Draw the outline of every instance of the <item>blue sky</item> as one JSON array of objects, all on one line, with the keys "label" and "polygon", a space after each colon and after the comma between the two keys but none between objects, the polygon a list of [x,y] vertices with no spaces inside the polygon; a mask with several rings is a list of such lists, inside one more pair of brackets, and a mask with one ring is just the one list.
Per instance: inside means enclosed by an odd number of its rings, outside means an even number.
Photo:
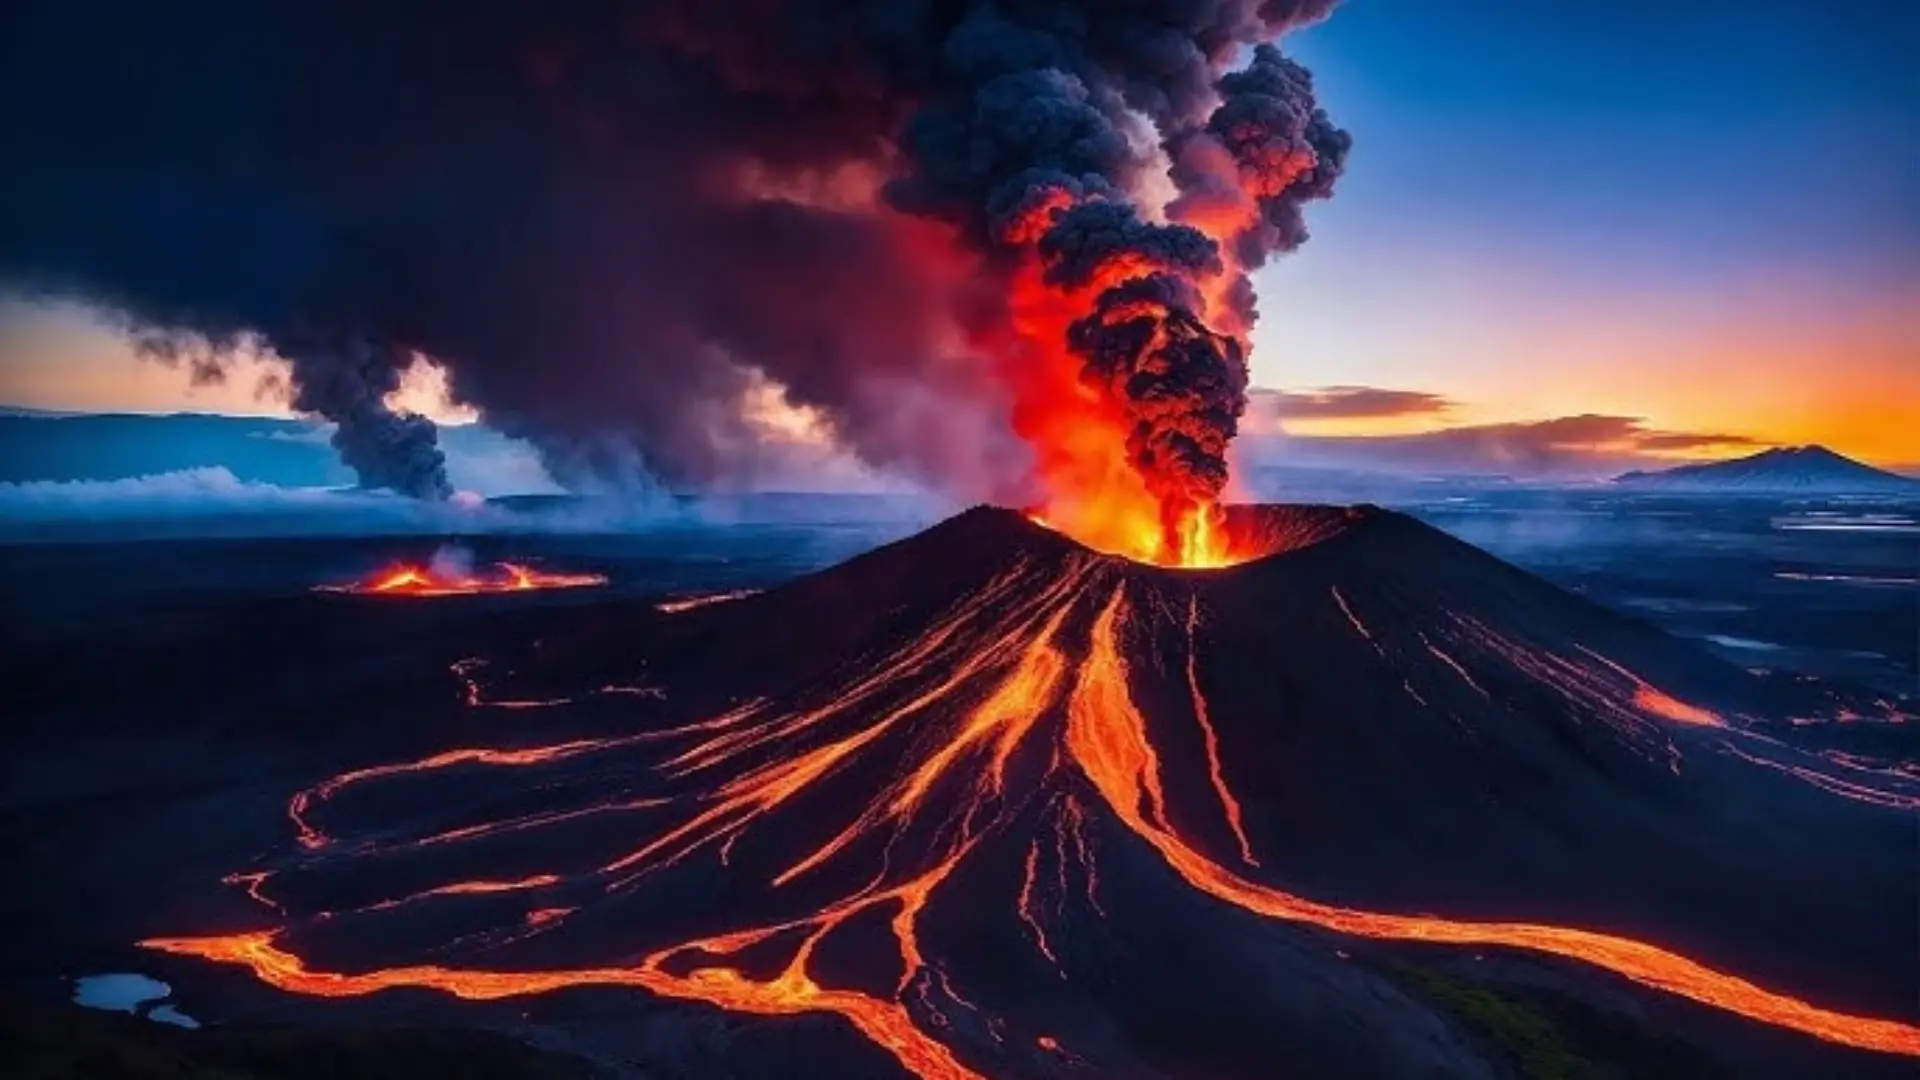
[{"label": "blue sky", "polygon": [[[1256,382],[1287,386],[1354,384],[1435,390],[1459,399],[1477,419],[1537,417],[1596,409],[1629,411],[1680,425],[1775,430],[1784,396],[1836,413],[1827,427],[1844,431],[1854,400],[1808,401],[1807,385],[1841,377],[1872,398],[1905,385],[1920,400],[1919,343],[1899,309],[1920,297],[1920,74],[1920,5],[1881,0],[1573,4],[1518,0],[1350,0],[1330,21],[1290,37],[1285,47],[1315,71],[1322,101],[1357,141],[1338,197],[1312,209],[1313,241],[1261,280],[1265,323],[1256,348]],[[1742,369],[1773,387],[1748,413],[1708,392]]]}]

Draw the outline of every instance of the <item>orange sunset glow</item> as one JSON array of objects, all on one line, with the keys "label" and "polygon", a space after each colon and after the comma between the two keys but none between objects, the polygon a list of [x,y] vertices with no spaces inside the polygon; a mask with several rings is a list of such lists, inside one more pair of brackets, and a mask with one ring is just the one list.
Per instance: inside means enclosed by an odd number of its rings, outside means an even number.
[{"label": "orange sunset glow", "polygon": [[[1383,386],[1433,394],[1444,407],[1368,415],[1288,417],[1282,425],[1288,434],[1310,437],[1400,436],[1467,426],[1535,422],[1587,412],[1636,418],[1650,431],[1733,436],[1733,441],[1641,450],[1651,457],[1679,460],[1734,457],[1768,446],[1818,444],[1883,467],[1920,467],[1920,338],[1920,332],[1895,312],[1869,313],[1865,321],[1831,335],[1764,324],[1751,327],[1631,327],[1607,316],[1573,336],[1560,327],[1526,326],[1493,342],[1503,361],[1472,340],[1461,359],[1380,357],[1363,319],[1350,324],[1367,367],[1379,367]],[[278,365],[269,355],[237,363],[222,382],[196,384],[186,368],[142,360],[119,334],[82,309],[42,312],[33,337],[0,335],[0,403],[30,408],[86,412],[211,412],[238,415],[290,416],[274,389]],[[1271,336],[1255,331],[1254,383],[1309,392],[1323,369],[1320,352],[1346,346],[1309,334],[1305,344],[1263,346]],[[784,440],[818,444],[831,439],[816,414],[792,407],[765,380],[756,383],[742,407],[751,422]],[[472,422],[478,414],[451,401],[444,372],[424,363],[411,372],[393,404],[447,422]],[[1251,435],[1274,429],[1255,408],[1242,427]],[[1526,359],[1552,350],[1565,362],[1542,366]],[[1284,307],[1269,317],[1277,323],[1294,319]],[[1595,449],[1636,450],[1621,442]],[[1345,374],[1334,369],[1328,383],[1344,382]]]}]

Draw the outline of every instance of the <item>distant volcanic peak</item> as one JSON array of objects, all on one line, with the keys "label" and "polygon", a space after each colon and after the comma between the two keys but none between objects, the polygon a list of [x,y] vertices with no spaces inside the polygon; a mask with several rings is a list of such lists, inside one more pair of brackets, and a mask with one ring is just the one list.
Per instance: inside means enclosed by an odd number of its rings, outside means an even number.
[{"label": "distant volcanic peak", "polygon": [[1058,527],[1040,512],[1022,514],[1028,527],[1038,525],[1082,550],[1105,556],[1176,570],[1201,571],[1220,570],[1294,552],[1325,541],[1384,513],[1375,507],[1298,504],[1237,504],[1217,506],[1194,518],[1203,534],[1172,558],[1166,550],[1148,545],[1107,544]]},{"label": "distant volcanic peak", "polygon": [[397,564],[360,581],[316,586],[316,591],[357,595],[425,598],[461,595],[512,593],[557,589],[596,587],[606,584],[607,578],[601,574],[545,572],[523,564],[502,561],[489,571],[455,572],[419,564]]},{"label": "distant volcanic peak", "polygon": [[1816,444],[1775,448],[1737,458],[1652,471],[1633,471],[1615,478],[1615,483],[1650,488],[1709,491],[1819,491],[1904,494],[1920,491],[1920,480],[1873,467]]}]

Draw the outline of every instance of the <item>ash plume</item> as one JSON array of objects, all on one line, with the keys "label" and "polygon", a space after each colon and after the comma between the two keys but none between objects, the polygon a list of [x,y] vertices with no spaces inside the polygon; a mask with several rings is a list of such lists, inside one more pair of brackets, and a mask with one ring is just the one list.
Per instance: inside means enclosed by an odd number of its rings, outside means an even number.
[{"label": "ash plume", "polygon": [[1139,467],[1147,488],[1160,505],[1166,529],[1177,529],[1181,521],[1216,500],[1227,481],[1227,445],[1246,406],[1247,374],[1243,349],[1238,341],[1212,331],[1193,313],[1200,305],[1185,282],[1168,274],[1154,274],[1117,285],[1101,294],[1094,313],[1069,327],[1069,346],[1085,360],[1087,379],[1124,406],[1127,454]]},{"label": "ash plume", "polygon": [[[1108,412],[1145,427],[1129,460],[1156,484],[1211,498],[1244,400],[1244,334],[1253,312],[1243,271],[1304,238],[1298,205],[1331,191],[1348,143],[1314,106],[1306,73],[1263,44],[1247,73],[1226,73],[1245,47],[1329,14],[1331,0],[1142,0],[1119,10],[1095,0],[856,5],[772,0],[578,2],[459,13],[419,2],[135,5],[40,0],[11,16],[0,88],[10,147],[0,187],[0,285],[109,303],[145,326],[225,343],[252,334],[290,361],[292,405],[337,423],[336,447],[365,483],[432,498],[449,490],[430,420],[392,412],[383,402],[416,354],[445,366],[452,397],[507,434],[532,440],[560,475],[603,474],[606,461],[634,462],[674,488],[749,484],[782,445],[743,405],[767,385],[862,461],[961,495],[1008,499],[1050,483],[1037,463],[1049,455],[1015,418],[1035,409],[1033,368],[1066,357],[1081,368],[1062,377],[1111,389]],[[1100,295],[1137,278],[1165,275],[1160,347],[1129,350],[1099,340],[1121,302]],[[1022,271],[1032,265],[1096,327],[1019,348]],[[1168,171],[1181,195],[1165,212],[1140,198],[1156,171]],[[1228,201],[1240,212],[1225,229],[1199,210]]]}]

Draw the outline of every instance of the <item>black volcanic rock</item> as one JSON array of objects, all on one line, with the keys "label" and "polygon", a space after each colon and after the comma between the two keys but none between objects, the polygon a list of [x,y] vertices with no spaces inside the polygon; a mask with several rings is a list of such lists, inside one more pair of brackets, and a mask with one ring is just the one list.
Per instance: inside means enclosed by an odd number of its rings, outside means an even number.
[{"label": "black volcanic rock", "polygon": [[[767,592],[674,612],[582,606],[489,660],[480,698],[503,703],[455,749],[317,778],[287,808],[294,836],[255,868],[270,930],[157,940],[161,952],[247,963],[275,986],[321,996],[420,986],[482,997],[611,984],[748,1017],[835,1013],[865,1041],[823,1071],[904,1068],[928,1076],[1265,1076],[1276,1060],[1314,1076],[1504,1075],[1508,1064],[1432,990],[1458,981],[1396,976],[1405,959],[1489,957],[1467,981],[1551,982],[1556,996],[1642,1017],[1739,1075],[1884,1075],[1906,1063],[1749,1020],[1788,1007],[1758,989],[1686,981],[1726,972],[1830,1010],[1820,1020],[1871,1046],[1920,1040],[1911,1026],[1857,1020],[1909,1016],[1917,951],[1911,817],[1920,782],[1797,751],[1767,734],[1821,707],[1638,622],[1578,598],[1406,516],[1372,507],[1242,507],[1227,526],[1246,562],[1220,570],[1175,570],[1099,555],[1011,511],[980,508],[837,567]],[[1653,993],[1650,982],[1733,1003],[1731,1013]],[[1714,970],[1687,976],[1681,956]]]},{"label": "black volcanic rock", "polygon": [[1651,471],[1631,471],[1615,478],[1614,483],[1655,490],[1743,493],[1797,492],[1806,493],[1882,493],[1920,496],[1920,480],[1869,466],[1816,445],[1772,449],[1737,459]]},{"label": "black volcanic rock", "polygon": [[340,1080],[412,1080],[427,1076],[456,1076],[471,1080],[587,1080],[601,1074],[580,1059],[536,1049],[500,1033],[455,1028],[246,1026],[190,1031],[144,1018],[6,998],[0,1013],[0,1064],[7,1076],[21,1080]]}]

